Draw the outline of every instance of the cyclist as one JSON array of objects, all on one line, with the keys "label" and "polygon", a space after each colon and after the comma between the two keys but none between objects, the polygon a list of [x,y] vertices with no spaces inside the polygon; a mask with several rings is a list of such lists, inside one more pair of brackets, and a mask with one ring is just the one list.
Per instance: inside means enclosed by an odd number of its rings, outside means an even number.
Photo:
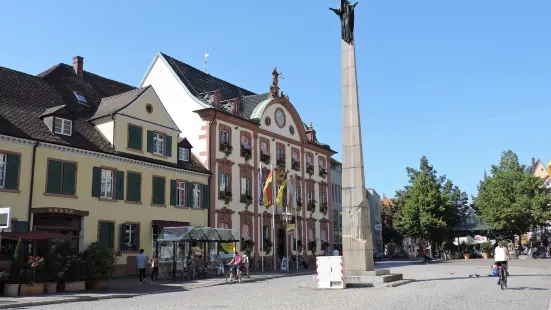
[{"label": "cyclist", "polygon": [[[508,277],[509,274],[508,271],[508,265],[507,263],[510,258],[509,255],[509,251],[506,242],[500,242],[496,248],[495,249],[495,256],[494,254],[495,263],[498,267],[502,267],[502,272],[505,271]],[[499,285],[499,281],[498,279],[498,283]]]},{"label": "cyclist", "polygon": [[239,271],[242,264],[242,257],[237,253],[239,252],[235,251],[233,259],[229,262],[229,266],[233,264],[233,268],[232,266],[235,276],[236,281],[238,278],[238,271]]}]

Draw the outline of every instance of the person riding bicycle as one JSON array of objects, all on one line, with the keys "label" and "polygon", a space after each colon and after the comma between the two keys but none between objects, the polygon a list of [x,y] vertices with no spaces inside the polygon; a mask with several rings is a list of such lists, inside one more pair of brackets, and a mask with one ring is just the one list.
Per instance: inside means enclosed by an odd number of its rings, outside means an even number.
[{"label": "person riding bicycle", "polygon": [[232,270],[233,269],[235,275],[235,279],[238,279],[238,272],[240,269],[243,263],[242,257],[239,255],[237,251],[235,251],[233,259],[229,262],[229,266],[233,264]]},{"label": "person riding bicycle", "polygon": [[[500,242],[496,248],[495,249],[494,260],[495,258],[495,263],[498,267],[502,267],[502,270],[506,272],[507,276],[509,275],[508,270],[508,263],[507,263],[510,258],[509,254],[509,250],[506,242]],[[498,283],[499,285],[499,280]]]}]

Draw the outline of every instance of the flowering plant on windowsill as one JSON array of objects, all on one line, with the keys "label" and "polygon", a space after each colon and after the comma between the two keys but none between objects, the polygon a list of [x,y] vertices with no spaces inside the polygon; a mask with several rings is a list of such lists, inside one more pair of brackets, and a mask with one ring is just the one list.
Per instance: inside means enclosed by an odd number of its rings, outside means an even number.
[{"label": "flowering plant on windowsill", "polygon": [[309,164],[307,164],[306,172],[311,176],[314,174],[314,166]]},{"label": "flowering plant on windowsill", "polygon": [[247,192],[248,193],[241,194],[240,201],[241,202],[246,204],[246,206],[248,206],[252,204],[252,199],[251,195]]},{"label": "flowering plant on windowsill", "polygon": [[271,250],[272,250],[273,244],[269,239],[264,239],[264,241],[263,248],[266,255],[270,254]]},{"label": "flowering plant on windowsill", "polygon": [[292,159],[292,169],[296,171],[300,171],[300,162],[294,159]]},{"label": "flowering plant on windowsill", "polygon": [[300,199],[296,201],[296,208],[295,208],[297,212],[300,212],[302,208],[302,199],[301,201]]},{"label": "flowering plant on windowsill", "polygon": [[252,157],[252,151],[249,149],[244,148],[246,147],[241,146],[240,153],[241,156],[244,157],[246,162],[250,160]]},{"label": "flowering plant on windowsill", "polygon": [[279,159],[277,160],[276,164],[278,167],[285,168],[286,162],[284,158]]},{"label": "flowering plant on windowsill", "polygon": [[326,241],[322,241],[321,244],[321,250],[324,251],[327,249],[329,249],[329,243]]},{"label": "flowering plant on windowsill", "polygon": [[261,162],[262,162],[267,165],[269,165],[270,164],[271,156],[268,154],[261,153],[260,158]]},{"label": "flowering plant on windowsill", "polygon": [[319,170],[319,176],[323,178],[326,178],[327,174],[327,170],[323,168],[320,167]]},{"label": "flowering plant on windowsill", "polygon": [[232,153],[233,149],[233,148],[230,144],[226,143],[221,143],[220,146],[220,151],[222,151],[227,156],[228,156]]},{"label": "flowering plant on windowsill", "polygon": [[311,241],[309,241],[307,247],[308,245],[308,250],[312,252],[312,254],[316,254],[315,253],[317,249],[317,244],[315,240]]},{"label": "flowering plant on windowsill", "polygon": [[220,191],[219,195],[219,199],[223,199],[225,202],[225,204],[229,204],[232,200],[232,193],[228,191],[227,192],[221,191]]},{"label": "flowering plant on windowsill", "polygon": [[328,209],[328,203],[326,202],[322,202],[320,205],[320,212],[324,214],[325,215],[327,215]]},{"label": "flowering plant on windowsill", "polygon": [[245,252],[248,255],[246,256],[250,256],[250,255],[254,249],[254,243],[250,238],[246,240],[243,238],[241,238],[241,250]]},{"label": "flowering plant on windowsill", "polygon": [[317,201],[313,200],[309,202],[308,201],[307,207],[307,211],[312,212],[312,213],[316,211],[316,202]]}]

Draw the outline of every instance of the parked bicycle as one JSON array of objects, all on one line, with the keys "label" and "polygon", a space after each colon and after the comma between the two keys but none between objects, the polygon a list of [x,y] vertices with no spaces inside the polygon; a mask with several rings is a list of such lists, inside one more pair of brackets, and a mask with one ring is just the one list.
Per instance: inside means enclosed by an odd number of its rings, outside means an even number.
[{"label": "parked bicycle", "polygon": [[239,282],[243,282],[244,280],[244,276],[243,278],[241,268],[238,268],[237,271],[237,279],[236,279],[234,271],[233,265],[228,265],[229,269],[227,273],[226,274],[226,282],[229,284],[231,284],[235,282],[235,281]]}]

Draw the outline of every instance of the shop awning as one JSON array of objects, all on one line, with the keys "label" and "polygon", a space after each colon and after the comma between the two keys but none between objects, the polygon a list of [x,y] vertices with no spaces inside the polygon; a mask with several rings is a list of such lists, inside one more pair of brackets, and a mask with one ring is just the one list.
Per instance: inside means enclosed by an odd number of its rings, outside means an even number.
[{"label": "shop awning", "polygon": [[167,227],[163,228],[157,240],[158,242],[175,241],[186,241],[190,242],[194,241],[207,242],[240,242],[240,229],[211,228],[207,227],[186,226],[184,227]]},{"label": "shop awning", "polygon": [[67,239],[78,238],[78,236],[64,234],[52,232],[36,231],[32,231],[28,232],[2,232],[1,235],[2,239],[11,240],[20,240],[18,239],[27,240],[37,240],[60,239]]}]

